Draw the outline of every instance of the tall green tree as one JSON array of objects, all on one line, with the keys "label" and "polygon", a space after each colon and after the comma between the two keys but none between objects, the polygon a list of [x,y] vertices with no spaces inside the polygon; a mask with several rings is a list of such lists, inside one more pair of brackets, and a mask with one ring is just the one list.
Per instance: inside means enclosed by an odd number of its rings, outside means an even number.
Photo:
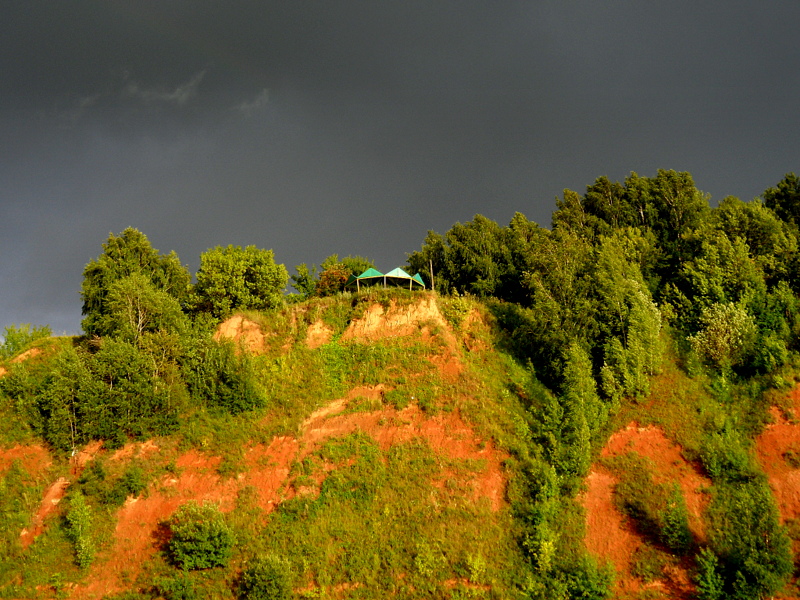
[{"label": "tall green tree", "polygon": [[81,291],[83,320],[81,325],[87,335],[105,336],[116,333],[120,325],[120,319],[111,304],[111,292],[120,281],[133,276],[138,276],[137,283],[145,281],[154,289],[173,298],[179,305],[187,300],[191,277],[187,269],[181,264],[177,255],[173,252],[167,255],[161,255],[158,250],[153,249],[146,235],[133,228],[127,228],[118,236],[110,234],[107,242],[103,244],[103,252],[98,258],[91,261],[85,267]]},{"label": "tall green tree", "polygon": [[768,188],[763,195],[764,201],[766,206],[774,211],[779,218],[788,223],[792,223],[796,226],[800,225],[800,179],[795,173],[790,172],[774,187]]},{"label": "tall green tree", "polygon": [[176,298],[165,291],[157,288],[143,273],[135,273],[113,283],[110,288],[107,303],[110,310],[107,320],[114,334],[139,344],[145,334],[159,332],[178,332],[186,327],[186,318]]},{"label": "tall green tree", "polygon": [[217,318],[224,318],[237,310],[265,310],[277,307],[282,301],[283,293],[288,281],[288,273],[284,265],[275,262],[273,251],[260,249],[250,245],[243,249],[239,246],[228,245],[227,247],[218,246],[203,253],[200,257],[200,268],[196,276],[197,282],[193,289],[193,303],[196,310],[208,312]]},{"label": "tall green tree", "polygon": [[588,187],[584,196],[565,189],[563,199],[557,201],[558,210],[552,214],[553,229],[567,229],[591,241],[622,228],[638,228],[645,237],[652,236],[655,242],[652,253],[642,265],[644,275],[654,290],[661,282],[670,282],[682,262],[690,255],[683,238],[685,233],[701,225],[709,213],[708,196],[697,190],[690,173],[659,169],[655,177],[643,177],[633,172],[623,183],[612,182],[606,177],[601,177]]}]

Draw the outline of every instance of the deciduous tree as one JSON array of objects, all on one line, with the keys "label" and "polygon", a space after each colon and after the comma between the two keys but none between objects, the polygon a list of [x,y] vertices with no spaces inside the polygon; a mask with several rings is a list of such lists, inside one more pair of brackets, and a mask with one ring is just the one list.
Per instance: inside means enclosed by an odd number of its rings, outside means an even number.
[{"label": "deciduous tree", "polygon": [[197,282],[193,290],[193,303],[196,309],[209,312],[216,318],[223,318],[238,310],[266,310],[278,306],[282,301],[283,293],[288,281],[288,274],[284,265],[275,263],[273,251],[260,249],[253,246],[242,247],[230,245],[226,247],[218,246],[203,253],[200,258],[201,264],[196,276]]}]

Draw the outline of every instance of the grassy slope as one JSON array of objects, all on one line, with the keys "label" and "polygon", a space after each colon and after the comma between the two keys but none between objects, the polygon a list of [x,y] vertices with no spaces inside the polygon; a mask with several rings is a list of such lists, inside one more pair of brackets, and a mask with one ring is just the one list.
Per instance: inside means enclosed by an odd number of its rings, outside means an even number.
[{"label": "grassy slope", "polygon": [[[523,409],[508,390],[508,372],[516,368],[507,357],[494,353],[485,315],[465,320],[472,306],[459,301],[440,301],[448,323],[435,318],[417,323],[409,335],[350,341],[341,337],[348,324],[376,303],[386,306],[416,303],[418,296],[377,294],[356,301],[320,300],[267,315],[252,315],[266,335],[264,353],[254,358],[269,400],[264,410],[233,417],[198,408],[187,415],[180,432],[169,439],[154,440],[160,451],[145,458],[110,459],[110,453],[99,453],[105,477],[73,482],[62,505],[68,511],[69,495],[82,486],[93,512],[92,538],[96,550],[94,566],[84,571],[74,565],[73,551],[58,517],[51,518],[42,535],[25,551],[19,546],[18,533],[30,520],[45,485],[60,475],[70,476],[67,457],[54,456],[51,465],[31,475],[14,468],[3,473],[3,535],[7,542],[0,570],[0,595],[7,597],[49,597],[59,593],[78,597],[98,594],[90,585],[118,549],[113,533],[121,510],[112,500],[114,488],[132,471],[147,484],[143,495],[163,493],[163,479],[181,471],[176,466],[191,447],[214,459],[220,482],[242,474],[244,449],[282,435],[298,436],[303,422],[312,412],[360,386],[382,386],[385,391],[377,398],[353,398],[346,412],[395,413],[410,404],[418,405],[427,421],[456,414],[472,427],[475,444],[487,444],[504,456],[524,451]],[[289,558],[296,593],[303,597],[451,597],[513,597],[517,592],[523,561],[514,538],[515,526],[507,504],[494,511],[488,499],[476,501],[469,484],[487,467],[479,460],[448,457],[421,436],[382,446],[368,432],[354,432],[322,441],[295,464],[279,495],[290,498],[303,483],[317,483],[317,492],[288,499],[268,515],[257,500],[257,490],[243,486],[226,516],[238,539],[230,566],[187,575],[200,596],[232,597],[237,572],[244,562],[256,555],[272,553]],[[147,555],[144,564],[133,564],[116,579],[116,588],[148,592],[156,582],[176,579],[178,572],[158,553]],[[29,433],[21,437],[12,432],[27,430],[7,405],[4,446],[32,440]],[[332,331],[331,341],[313,350],[304,341],[309,325],[321,321]],[[513,465],[503,475],[514,479]]]}]

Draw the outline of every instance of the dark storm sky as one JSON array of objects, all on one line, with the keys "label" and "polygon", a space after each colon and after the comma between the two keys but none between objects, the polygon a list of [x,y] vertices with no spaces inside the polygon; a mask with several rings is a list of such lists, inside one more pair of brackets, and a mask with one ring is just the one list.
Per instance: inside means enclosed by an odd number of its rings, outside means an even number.
[{"label": "dark storm sky", "polygon": [[207,247],[232,244],[270,248],[291,271],[299,262],[318,263],[331,253],[366,255],[386,270],[405,263],[406,253],[418,249],[428,228],[441,232],[479,212],[506,225],[516,210],[548,227],[555,199],[567,187],[581,192],[601,174],[620,181],[631,171],[653,176],[658,168],[687,170],[714,202],[729,194],[750,200],[800,166],[800,3],[741,1],[469,1],[176,1],[5,0],[0,7],[0,326],[15,323],[50,324],[56,332],[78,333],[80,320],[79,291],[83,266],[99,254],[109,233],[136,226],[163,252],[174,249],[193,272]]}]

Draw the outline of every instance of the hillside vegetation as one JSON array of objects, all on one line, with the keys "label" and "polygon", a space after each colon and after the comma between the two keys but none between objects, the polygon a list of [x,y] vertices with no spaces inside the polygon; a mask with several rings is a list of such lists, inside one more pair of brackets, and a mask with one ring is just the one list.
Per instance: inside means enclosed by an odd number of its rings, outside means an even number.
[{"label": "hillside vegetation", "polygon": [[687,173],[660,171],[652,179],[633,174],[621,184],[600,178],[581,195],[566,189],[548,230],[517,213],[506,228],[480,215],[441,234],[431,232],[407,261],[437,292],[368,288],[356,293],[343,289],[348,276],[373,265],[366,258],[329,256],[318,269],[299,264],[291,278],[298,295],[283,295],[290,275],[269,250],[228,246],[204,252],[195,282],[174,253],[162,256],[135,228],[111,236],[83,273],[83,337],[54,339],[46,327],[9,326],[0,350],[0,507],[0,596],[12,598],[526,598],[759,598],[793,594],[800,487],[800,428],[795,423],[800,323],[798,253],[800,181],[792,174],[751,203],[728,197],[713,209]]}]

